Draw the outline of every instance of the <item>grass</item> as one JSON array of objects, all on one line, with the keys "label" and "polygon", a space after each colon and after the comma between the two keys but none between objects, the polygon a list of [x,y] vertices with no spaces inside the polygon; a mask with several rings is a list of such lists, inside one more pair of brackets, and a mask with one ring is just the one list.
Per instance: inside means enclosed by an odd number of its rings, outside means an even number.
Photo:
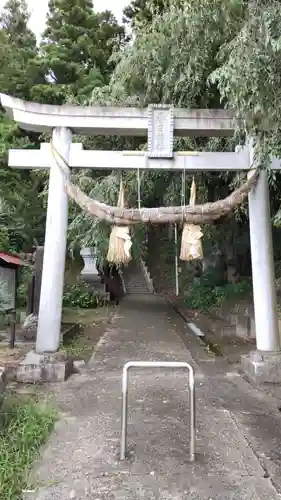
[{"label": "grass", "polygon": [[46,442],[52,431],[57,417],[55,410],[42,406],[33,400],[25,398],[12,396],[7,396],[2,404],[0,412],[0,500],[19,500],[22,496],[22,490],[27,487],[27,480],[32,464],[37,457],[41,445]]},{"label": "grass", "polygon": [[111,305],[93,309],[69,308],[63,308],[63,322],[68,323],[78,323],[84,326],[89,326],[94,325],[103,321],[107,321],[112,315],[115,310],[115,306]]},{"label": "grass", "polygon": [[103,334],[107,325],[111,319],[116,310],[115,306],[112,305],[103,307],[92,310],[74,309],[69,309],[65,308],[63,312],[63,318],[65,322],[72,323],[80,323],[80,332],[70,339],[64,338],[61,344],[61,350],[65,352],[75,360],[83,360],[87,362],[91,356],[97,343]]},{"label": "grass", "polygon": [[85,333],[80,333],[79,336],[74,337],[71,341],[63,342],[61,345],[61,350],[67,353],[67,355],[75,360],[79,360],[84,359],[85,361],[90,358],[93,351],[93,341],[88,337],[83,334]]}]

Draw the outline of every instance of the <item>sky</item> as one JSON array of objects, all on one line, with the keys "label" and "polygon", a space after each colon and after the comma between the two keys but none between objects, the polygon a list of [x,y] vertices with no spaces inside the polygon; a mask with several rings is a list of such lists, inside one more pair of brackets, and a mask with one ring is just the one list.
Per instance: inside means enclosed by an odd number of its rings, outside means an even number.
[{"label": "sky", "polygon": [[[30,24],[30,28],[33,30],[38,38],[44,30],[46,16],[48,3],[48,0],[27,0],[31,14]],[[94,0],[94,5],[95,9],[99,11],[106,10],[111,10],[119,21],[123,20],[122,19],[122,12],[125,6],[131,2],[128,0]],[[0,0],[0,8],[1,10],[6,2],[6,0]]]}]

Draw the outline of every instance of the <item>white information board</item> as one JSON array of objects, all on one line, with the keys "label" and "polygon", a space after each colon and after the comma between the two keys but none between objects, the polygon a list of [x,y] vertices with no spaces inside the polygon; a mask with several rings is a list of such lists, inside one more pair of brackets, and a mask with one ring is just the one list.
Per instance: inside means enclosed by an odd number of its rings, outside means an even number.
[{"label": "white information board", "polygon": [[16,271],[15,269],[0,267],[0,310],[9,311],[7,310],[15,309],[16,283]]}]

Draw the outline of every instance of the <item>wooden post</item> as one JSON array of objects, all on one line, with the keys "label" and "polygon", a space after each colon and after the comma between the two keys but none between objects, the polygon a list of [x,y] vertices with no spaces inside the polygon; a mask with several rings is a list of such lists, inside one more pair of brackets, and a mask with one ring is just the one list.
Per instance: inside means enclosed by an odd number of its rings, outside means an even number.
[{"label": "wooden post", "polygon": [[34,281],[33,304],[33,309],[32,311],[37,317],[39,313],[40,297],[41,292],[42,274],[43,265],[44,251],[44,246],[40,246],[36,248],[35,258],[34,277]]}]

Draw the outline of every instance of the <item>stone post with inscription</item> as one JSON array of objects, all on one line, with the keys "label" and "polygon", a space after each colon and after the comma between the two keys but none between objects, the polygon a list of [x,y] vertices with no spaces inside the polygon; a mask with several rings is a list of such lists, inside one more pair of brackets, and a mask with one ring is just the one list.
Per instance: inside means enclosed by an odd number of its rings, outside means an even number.
[{"label": "stone post with inscription", "polygon": [[150,105],[148,109],[148,157],[157,159],[162,158],[170,159],[173,158],[173,149],[174,127],[174,116],[173,107],[164,105]]}]

